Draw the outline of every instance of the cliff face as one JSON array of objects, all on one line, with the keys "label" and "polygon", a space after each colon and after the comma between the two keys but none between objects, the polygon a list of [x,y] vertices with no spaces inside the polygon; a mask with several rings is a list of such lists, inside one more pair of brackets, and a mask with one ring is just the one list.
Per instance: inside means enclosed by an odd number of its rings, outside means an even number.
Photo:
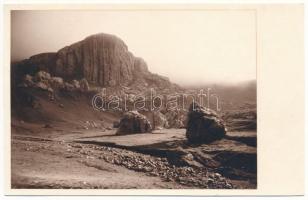
[{"label": "cliff face", "polygon": [[81,76],[85,78],[91,83],[102,86],[114,86],[120,84],[126,85],[128,82],[132,80],[132,72],[134,67],[135,57],[128,51],[127,47],[122,40],[111,35],[103,34],[91,36],[82,41],[62,49],[58,51],[57,56],[55,70],[55,74],[64,76],[70,78]]},{"label": "cliff face", "polygon": [[[81,41],[61,49],[55,53],[46,53],[33,56],[19,63],[17,68],[18,74],[23,74],[27,73],[32,74],[40,70],[43,70],[48,72],[54,76],[60,76],[67,80],[69,80],[85,78],[90,84],[103,87],[116,86],[126,86],[142,84],[146,86],[150,84],[157,86],[163,82],[165,87],[174,86],[174,85],[164,78],[149,72],[146,62],[141,58],[135,57],[128,49],[125,43],[119,38],[112,35],[102,33],[90,36]],[[151,83],[146,83],[150,80]]]}]

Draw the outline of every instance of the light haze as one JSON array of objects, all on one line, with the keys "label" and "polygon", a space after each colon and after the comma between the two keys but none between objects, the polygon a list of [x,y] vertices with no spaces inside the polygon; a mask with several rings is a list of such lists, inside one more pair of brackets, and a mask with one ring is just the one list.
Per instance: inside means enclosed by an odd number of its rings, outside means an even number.
[{"label": "light haze", "polygon": [[253,11],[226,10],[222,11],[209,10],[199,11],[119,11],[50,11],[12,11],[11,31],[12,41],[11,56],[13,61],[24,59],[36,54],[47,52],[55,52],[64,47],[81,40],[90,35],[103,32],[116,35],[126,43],[130,51],[136,56],[144,58],[148,65],[150,71],[162,75],[169,77],[171,81],[184,85],[212,83],[234,83],[256,79],[256,34],[255,15]]}]

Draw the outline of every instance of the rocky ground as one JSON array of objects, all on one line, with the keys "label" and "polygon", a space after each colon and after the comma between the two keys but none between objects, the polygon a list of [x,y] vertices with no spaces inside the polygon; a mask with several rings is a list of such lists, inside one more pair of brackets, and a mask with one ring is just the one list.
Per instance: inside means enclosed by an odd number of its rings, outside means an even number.
[{"label": "rocky ground", "polygon": [[256,163],[256,150],[254,146],[243,142],[238,139],[255,137],[255,132],[228,133],[227,138],[209,145],[193,146],[188,145],[185,140],[185,129],[163,129],[152,133],[125,135],[115,135],[117,129],[103,130],[93,128],[81,130],[77,128],[67,127],[60,123],[49,125],[29,123],[13,120],[12,127],[12,188],[108,188],[112,189],[119,188],[223,188],[227,189],[236,188],[256,188],[256,171],[253,167]]}]

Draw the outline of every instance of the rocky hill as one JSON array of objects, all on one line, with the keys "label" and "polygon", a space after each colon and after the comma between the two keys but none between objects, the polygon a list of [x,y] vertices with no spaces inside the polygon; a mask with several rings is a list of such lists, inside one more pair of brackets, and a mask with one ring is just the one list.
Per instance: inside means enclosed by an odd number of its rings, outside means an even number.
[{"label": "rocky hill", "polygon": [[79,80],[84,78],[88,81],[90,85],[102,87],[112,87],[125,86],[142,90],[146,87],[150,87],[158,89],[165,89],[178,90],[179,86],[173,84],[165,77],[149,72],[147,64],[142,58],[136,57],[129,51],[125,43],[119,38],[113,35],[102,33],[98,34],[92,35],[83,40],[63,48],[56,52],[39,54],[17,63],[12,66],[12,80],[13,86],[20,82],[25,74],[33,75],[39,71],[45,71],[51,74],[52,76],[61,77],[66,81],[70,81],[75,79]]},{"label": "rocky hill", "polygon": [[[58,120],[69,121],[70,117],[83,118],[79,114],[74,112],[74,109],[69,109],[68,104],[78,101],[78,108],[80,109],[84,106],[83,114],[89,118],[83,120],[95,119],[97,114],[91,104],[92,99],[94,95],[101,92],[104,87],[107,95],[105,96],[116,95],[123,99],[123,94],[129,95],[129,101],[139,95],[149,96],[150,89],[154,89],[156,93],[165,94],[170,94],[180,92],[184,89],[170,82],[168,78],[150,72],[146,63],[142,58],[134,56],[128,49],[125,43],[120,38],[109,34],[101,33],[90,36],[81,41],[65,47],[56,52],[48,53],[42,53],[16,63],[12,63],[11,72],[11,87],[12,117],[16,117],[26,121],[46,121],[53,122]],[[59,108],[67,114],[58,115],[55,113]],[[133,107],[134,101],[126,103],[129,110]],[[109,116],[106,118],[105,113],[102,113],[102,117],[110,124]],[[119,111],[113,117],[118,118]],[[174,118],[169,117],[171,122]],[[109,98],[105,101],[111,101]]]}]

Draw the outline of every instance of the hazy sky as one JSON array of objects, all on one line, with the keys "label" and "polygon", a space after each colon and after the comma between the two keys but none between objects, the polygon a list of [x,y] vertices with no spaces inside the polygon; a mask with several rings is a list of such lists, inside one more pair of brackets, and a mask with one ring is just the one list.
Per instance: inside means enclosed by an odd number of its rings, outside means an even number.
[{"label": "hazy sky", "polygon": [[256,79],[256,41],[255,18],[253,11],[238,11],[234,10],[224,11],[211,11],[206,11],[12,11],[12,47],[11,51],[13,60],[18,60],[30,57],[35,54],[46,52],[55,52],[65,46],[81,40],[90,35],[102,32],[117,35],[126,43],[130,51],[136,56],[144,58],[148,65],[150,71],[169,77],[174,82],[181,84],[191,84],[213,82],[235,82]]}]

